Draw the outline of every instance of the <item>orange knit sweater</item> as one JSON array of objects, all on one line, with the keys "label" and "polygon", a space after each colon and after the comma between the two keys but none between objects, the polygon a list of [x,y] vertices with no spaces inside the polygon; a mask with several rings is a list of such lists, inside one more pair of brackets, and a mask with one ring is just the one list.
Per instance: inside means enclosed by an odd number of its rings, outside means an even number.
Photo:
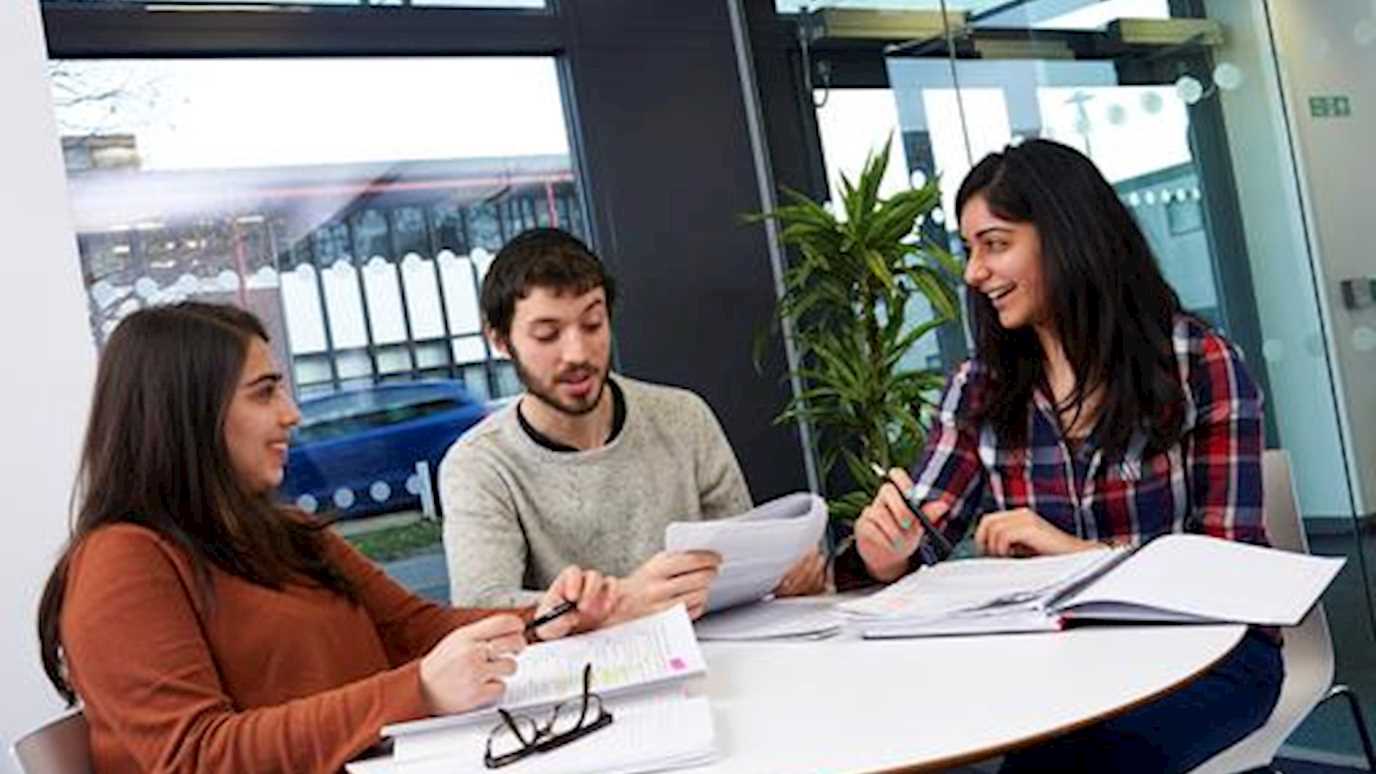
[{"label": "orange knit sweater", "polygon": [[86,539],[72,557],[61,621],[62,641],[72,683],[84,704],[97,772],[175,771],[194,772],[332,772],[379,740],[381,726],[425,716],[417,660],[451,630],[497,611],[443,608],[412,595],[337,536],[327,538],[328,556],[359,590],[359,606],[336,594],[308,586],[291,586],[275,592],[212,568],[213,606],[203,611],[187,555],[152,531],[130,524],[101,528]]}]

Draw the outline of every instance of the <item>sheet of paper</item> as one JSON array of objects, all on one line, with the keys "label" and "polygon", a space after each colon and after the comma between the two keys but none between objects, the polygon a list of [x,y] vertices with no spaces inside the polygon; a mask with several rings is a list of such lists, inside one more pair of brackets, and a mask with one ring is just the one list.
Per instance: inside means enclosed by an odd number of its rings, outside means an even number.
[{"label": "sheet of paper", "polygon": [[[592,690],[605,697],[662,684],[705,673],[706,665],[684,606],[679,605],[664,611],[603,630],[529,646],[517,658],[517,672],[507,681],[507,690],[499,705],[509,710],[549,705],[581,695],[583,666],[593,664]],[[417,737],[454,726],[495,719],[495,706],[471,712],[386,726],[382,734],[395,737],[399,758]]]},{"label": "sheet of paper", "polygon": [[[690,698],[669,687],[645,696],[609,700],[605,707],[614,715],[612,724],[559,748],[530,756],[500,770],[512,774],[616,774],[620,772],[656,771],[708,763],[717,756],[713,719],[707,698]],[[489,729],[487,725],[450,728],[421,754],[405,759],[396,757],[352,763],[345,768],[352,774],[452,774],[464,771],[484,771],[483,760]]]},{"label": "sheet of paper", "polygon": [[590,663],[593,667],[593,690],[605,695],[618,693],[630,688],[666,682],[705,672],[706,665],[685,609],[680,605],[658,614],[580,636],[530,646],[518,656],[518,672],[508,683],[503,706],[526,706],[556,702],[581,694],[583,666]]},{"label": "sheet of paper", "polygon": [[706,615],[695,622],[694,627],[699,640],[740,641],[795,639],[818,639],[834,635],[840,630],[843,620],[835,610],[835,602],[830,600],[796,600],[790,599],[758,602]]},{"label": "sheet of paper", "polygon": [[826,526],[827,515],[825,502],[815,495],[800,493],[773,500],[735,518],[698,522],[673,522],[666,528],[665,543],[667,551],[714,550],[724,557],[721,570],[709,593],[708,610],[713,611],[761,599],[774,589],[790,567],[808,552],[817,550]]}]

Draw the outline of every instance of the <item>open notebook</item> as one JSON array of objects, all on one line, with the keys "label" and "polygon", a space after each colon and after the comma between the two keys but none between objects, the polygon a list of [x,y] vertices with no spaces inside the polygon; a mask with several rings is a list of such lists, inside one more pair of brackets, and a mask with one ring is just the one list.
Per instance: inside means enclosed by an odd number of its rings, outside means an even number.
[{"label": "open notebook", "polygon": [[1031,559],[980,558],[950,561],[920,569],[873,595],[839,606],[849,625],[869,638],[1054,630],[1073,620],[1100,620],[1185,623],[1222,622],[1288,626],[1298,624],[1340,570],[1346,559],[1316,557],[1193,534],[1173,534],[1160,537],[1136,550],[1110,549]]},{"label": "open notebook", "polygon": [[[529,757],[501,770],[505,772],[546,771],[586,772],[663,770],[710,761],[716,754],[711,713],[705,698],[689,696],[687,680],[705,674],[706,666],[684,606],[679,605],[663,612],[599,631],[530,646],[517,657],[517,672],[507,681],[507,690],[499,705],[506,710],[536,717],[557,703],[576,699],[581,694],[583,665],[592,663],[592,691],[601,697],[614,719],[612,724],[555,750]],[[390,725],[382,731],[394,741],[393,756],[385,760],[350,763],[350,772],[405,772],[483,770],[483,753],[489,731],[500,722],[494,705],[466,713]]]}]

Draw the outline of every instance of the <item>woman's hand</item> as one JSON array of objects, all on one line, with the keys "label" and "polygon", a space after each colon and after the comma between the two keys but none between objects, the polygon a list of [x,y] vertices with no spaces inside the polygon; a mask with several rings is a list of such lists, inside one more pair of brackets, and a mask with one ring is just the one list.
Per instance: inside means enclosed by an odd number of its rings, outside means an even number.
[{"label": "woman's hand", "polygon": [[1103,547],[1098,543],[1081,539],[1067,533],[1052,525],[1030,509],[1020,508],[1014,510],[989,513],[981,518],[974,536],[975,543],[983,555],[1000,557],[1019,556],[1052,555],[1069,553]]},{"label": "woman's hand", "polygon": [[[854,532],[858,551],[870,575],[876,579],[885,582],[893,581],[907,572],[909,557],[916,551],[924,531],[913,515],[899,490],[891,482],[885,482],[871,504],[865,508],[856,522]],[[936,528],[940,528],[940,521],[949,513],[949,508],[941,502],[931,502],[923,506],[924,513]],[[907,489],[912,489],[912,481],[904,471],[896,469],[890,471],[890,477]]]},{"label": "woman's hand", "polygon": [[492,616],[453,631],[438,643],[420,662],[420,676],[422,692],[432,714],[440,715],[463,712],[496,701],[505,691],[504,679],[515,673],[516,667],[514,658],[526,645],[523,634],[524,620],[514,615],[502,614]]},{"label": "woman's hand", "polygon": [[575,566],[569,566],[559,574],[546,592],[537,606],[535,614],[537,618],[567,601],[577,603],[576,609],[559,617],[535,630],[534,635],[541,640],[557,639],[572,633],[592,630],[603,624],[617,604],[621,595],[617,578],[605,576],[595,570],[583,570]]},{"label": "woman's hand", "polygon": [[819,550],[804,555],[787,571],[774,591],[775,595],[779,597],[797,596],[819,594],[825,591],[827,579],[827,563],[825,555]]}]

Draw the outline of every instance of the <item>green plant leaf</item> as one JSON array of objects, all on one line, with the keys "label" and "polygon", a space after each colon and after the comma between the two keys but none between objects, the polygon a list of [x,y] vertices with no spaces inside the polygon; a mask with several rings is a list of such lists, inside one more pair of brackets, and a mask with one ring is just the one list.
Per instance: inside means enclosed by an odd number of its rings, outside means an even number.
[{"label": "green plant leaf", "polygon": [[915,283],[939,317],[949,320],[959,318],[959,298],[951,284],[944,276],[927,266],[912,266],[905,269],[903,273]]},{"label": "green plant leaf", "polygon": [[[932,243],[910,244],[916,223],[940,203],[940,190],[935,179],[920,189],[901,191],[884,198],[879,193],[892,145],[892,137],[864,163],[857,177],[839,175],[840,200],[833,204],[842,217],[793,189],[782,189],[783,204],[772,212],[747,216],[746,223],[777,222],[780,239],[792,250],[782,278],[783,291],[775,309],[776,320],[790,319],[793,346],[798,358],[792,373],[804,387],[779,410],[775,422],[804,421],[813,427],[814,450],[824,481],[839,462],[850,480],[871,491],[855,490],[830,501],[833,518],[853,519],[868,502],[877,483],[868,462],[912,468],[925,442],[925,431],[944,377],[935,369],[903,370],[903,356],[945,323],[959,318],[957,284],[962,268],[949,252]],[[908,320],[911,298],[923,297],[934,312],[930,320]],[[784,328],[776,323],[764,329],[766,336],[778,336]],[[757,338],[757,362],[765,350]]]},{"label": "green plant leaf", "polygon": [[950,277],[958,279],[962,277],[965,269],[964,264],[947,250],[933,243],[924,244],[923,254],[949,275]]},{"label": "green plant leaf", "polygon": [[864,216],[874,211],[878,200],[878,192],[888,165],[892,140],[891,134],[879,152],[868,158],[854,194],[854,213],[851,207],[847,208],[857,226],[869,227],[873,222]]},{"label": "green plant leaf", "polygon": [[894,290],[894,276],[883,255],[876,250],[871,249],[864,253],[869,269],[878,280],[889,290]]}]

